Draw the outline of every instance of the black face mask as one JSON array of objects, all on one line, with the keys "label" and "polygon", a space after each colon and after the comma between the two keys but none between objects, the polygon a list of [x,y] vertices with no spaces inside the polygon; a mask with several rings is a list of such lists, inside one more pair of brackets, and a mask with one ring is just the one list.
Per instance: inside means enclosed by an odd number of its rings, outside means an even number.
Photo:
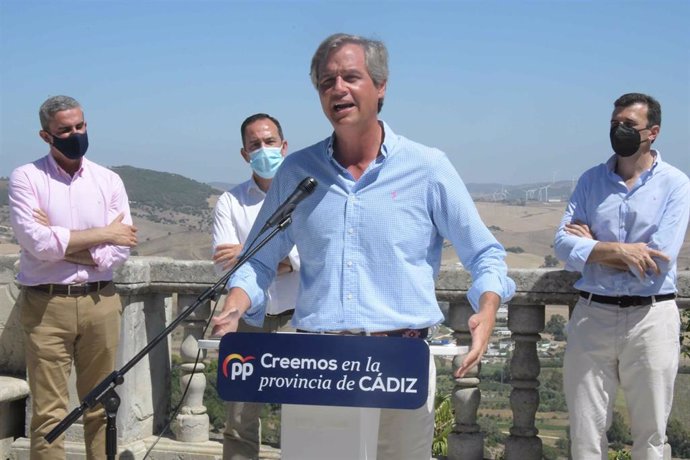
[{"label": "black face mask", "polygon": [[610,139],[613,150],[618,155],[622,157],[629,157],[636,153],[641,143],[641,139],[640,132],[649,128],[643,128],[639,130],[628,126],[622,123],[612,126],[610,130]]},{"label": "black face mask", "polygon": [[53,139],[53,146],[69,159],[76,160],[84,156],[88,148],[88,137],[87,132],[82,133],[76,133],[72,134],[66,138],[60,138],[55,135],[52,135]]}]

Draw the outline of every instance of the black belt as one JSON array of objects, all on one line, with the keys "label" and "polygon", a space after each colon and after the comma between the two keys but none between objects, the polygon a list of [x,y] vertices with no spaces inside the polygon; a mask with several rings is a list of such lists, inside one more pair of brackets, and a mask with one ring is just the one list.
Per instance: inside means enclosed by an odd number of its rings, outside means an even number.
[{"label": "black belt", "polygon": [[650,296],[622,296],[618,297],[593,294],[584,291],[580,291],[580,296],[588,300],[600,303],[616,305],[622,308],[627,308],[633,306],[643,306],[650,305],[655,302],[670,300],[675,299],[676,295],[675,293]]},{"label": "black belt", "polygon": [[97,282],[90,282],[78,284],[45,284],[30,286],[26,286],[29,288],[38,290],[53,295],[78,296],[86,295],[92,292],[97,292],[102,289],[103,289],[112,283],[112,281],[99,281]]},{"label": "black belt", "polygon": [[295,310],[294,309],[290,309],[276,314],[268,314],[268,313],[265,315],[266,317],[279,318],[293,315]]},{"label": "black belt", "polygon": [[373,336],[396,337],[418,338],[425,339],[428,335],[429,328],[416,329],[408,328],[400,329],[388,331],[374,332],[369,332],[357,330],[353,331],[352,330],[334,331],[326,331],[316,332],[299,329],[296,331],[302,333],[323,334],[346,335],[351,335],[364,336],[368,335]]}]

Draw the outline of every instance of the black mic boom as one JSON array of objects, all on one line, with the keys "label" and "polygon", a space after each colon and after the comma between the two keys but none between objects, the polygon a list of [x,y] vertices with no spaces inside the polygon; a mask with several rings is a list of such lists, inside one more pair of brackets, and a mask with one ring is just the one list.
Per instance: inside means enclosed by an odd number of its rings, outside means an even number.
[{"label": "black mic boom", "polygon": [[297,205],[314,191],[318,183],[313,177],[307,177],[301,181],[292,194],[283,202],[266,222],[260,233],[262,233],[267,229],[272,227],[279,223],[286,217],[292,214]]}]

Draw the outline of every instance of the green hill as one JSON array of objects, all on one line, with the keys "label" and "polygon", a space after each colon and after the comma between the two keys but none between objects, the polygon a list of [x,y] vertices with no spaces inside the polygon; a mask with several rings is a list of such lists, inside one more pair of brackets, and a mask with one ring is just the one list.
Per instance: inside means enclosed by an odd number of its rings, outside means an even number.
[{"label": "green hill", "polygon": [[211,195],[218,195],[219,191],[210,186],[179,175],[128,166],[117,166],[110,168],[122,178],[132,206],[147,206],[160,210],[172,208],[179,212],[192,213],[201,209],[209,208],[208,200]]},{"label": "green hill", "polygon": [[[201,209],[209,208],[208,200],[210,196],[222,194],[219,190],[206,184],[175,174],[127,166],[117,166],[110,168],[122,178],[130,201],[133,206],[146,206],[157,210],[171,209],[187,213]],[[0,205],[8,204],[7,178],[0,178]]]}]

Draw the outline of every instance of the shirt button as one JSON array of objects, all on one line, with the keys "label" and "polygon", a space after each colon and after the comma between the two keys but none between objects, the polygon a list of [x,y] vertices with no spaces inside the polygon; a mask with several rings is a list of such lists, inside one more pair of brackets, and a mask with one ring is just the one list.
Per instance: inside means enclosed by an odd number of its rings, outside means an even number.
[{"label": "shirt button", "polygon": [[347,293],[347,299],[350,300],[354,297],[353,296],[350,292],[348,295]]},{"label": "shirt button", "polygon": [[349,228],[348,231],[349,234],[353,234],[354,232],[354,228]]},{"label": "shirt button", "polygon": [[353,262],[352,261],[348,261],[347,264],[347,266],[351,267],[353,264]]}]

